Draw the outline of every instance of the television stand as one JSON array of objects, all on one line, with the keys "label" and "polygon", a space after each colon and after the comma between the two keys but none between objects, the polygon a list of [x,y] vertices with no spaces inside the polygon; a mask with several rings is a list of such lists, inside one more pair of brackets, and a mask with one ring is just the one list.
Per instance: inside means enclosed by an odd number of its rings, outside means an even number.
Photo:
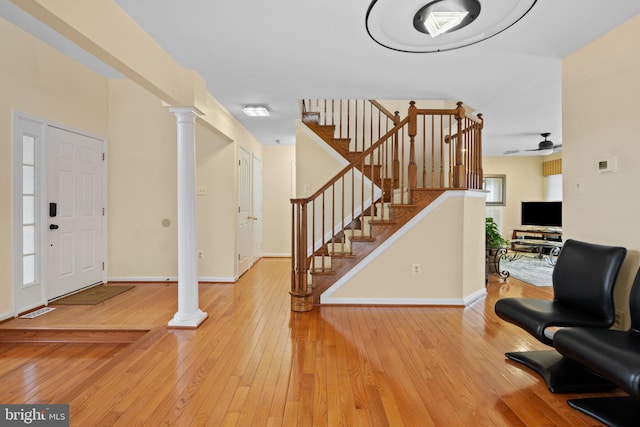
[{"label": "television stand", "polygon": [[557,255],[562,245],[562,230],[557,228],[553,228],[522,227],[513,230],[510,242],[510,247],[513,252],[532,252],[537,253],[539,258],[544,254],[548,254],[551,261],[553,255]]}]

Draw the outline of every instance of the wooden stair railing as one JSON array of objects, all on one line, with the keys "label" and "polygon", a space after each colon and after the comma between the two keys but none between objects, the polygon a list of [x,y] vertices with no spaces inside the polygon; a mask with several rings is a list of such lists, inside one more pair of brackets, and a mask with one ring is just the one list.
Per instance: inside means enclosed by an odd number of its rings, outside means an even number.
[{"label": "wooden stair railing", "polygon": [[[322,293],[415,215],[447,189],[482,189],[481,141],[482,119],[466,112],[460,101],[455,109],[418,109],[413,101],[409,105],[407,116],[401,120],[398,112],[392,116],[381,105],[369,100],[372,106],[369,118],[378,116],[385,119],[368,126],[370,136],[380,135],[376,141],[368,144],[366,136],[356,144],[340,135],[338,128],[352,128],[342,121],[344,110],[359,111],[345,102],[332,100],[315,102],[306,100],[303,104],[303,122],[351,163],[308,198],[292,199],[292,248],[291,307],[293,311],[310,311],[315,304],[319,304]],[[333,117],[340,117],[339,123],[325,124]],[[313,111],[314,104],[321,112]]]}]

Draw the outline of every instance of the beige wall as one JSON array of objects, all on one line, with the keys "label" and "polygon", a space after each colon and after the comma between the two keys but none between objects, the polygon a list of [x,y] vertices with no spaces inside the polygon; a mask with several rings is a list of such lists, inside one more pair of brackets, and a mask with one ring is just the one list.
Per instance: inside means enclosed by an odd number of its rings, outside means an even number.
[{"label": "beige wall", "polygon": [[[359,271],[338,289],[331,289],[326,293],[331,299],[325,302],[370,303],[461,304],[465,298],[475,294],[482,294],[484,287],[484,195],[475,192],[451,191],[424,210],[426,214],[415,217],[415,223],[411,229],[402,235]],[[415,276],[411,270],[414,264],[420,264],[421,274]]]},{"label": "beige wall", "polygon": [[[626,246],[629,251],[617,285],[616,296],[617,308],[622,309],[627,306],[626,298],[630,284],[640,262],[640,227],[637,219],[640,208],[640,197],[638,187],[640,180],[640,149],[637,121],[634,117],[637,112],[637,102],[640,96],[640,47],[636,41],[640,39],[640,16],[638,16],[566,58],[563,62],[563,162],[564,236],[597,243]],[[598,160],[617,157],[617,173],[598,173],[597,168]]]},{"label": "beige wall", "polygon": [[[177,276],[176,117],[161,104],[158,97],[128,80],[107,80],[0,18],[0,56],[5,59],[0,70],[0,151],[0,242],[0,319],[13,315],[13,299],[12,232],[14,221],[12,217],[12,112],[15,111],[91,134],[106,137],[108,142],[107,268],[107,278],[125,278],[162,279]],[[198,120],[196,126],[197,183],[208,187],[208,196],[198,198],[198,242],[204,256],[199,265],[199,274],[206,279],[233,280],[237,275],[235,257],[236,249],[237,152],[240,145],[258,159],[262,159],[262,145],[225,112],[218,117],[224,125],[224,132],[214,129],[208,121]],[[285,192],[290,191],[290,182],[282,183]],[[163,227],[163,219],[167,219],[171,225]]]},{"label": "beige wall", "polygon": [[13,314],[13,303],[12,228],[15,220],[12,216],[12,176],[13,172],[12,157],[12,112],[16,111],[97,135],[107,136],[107,115],[108,85],[106,80],[73,61],[4,20],[0,17],[0,56],[3,62],[0,71],[0,318]]},{"label": "beige wall", "polygon": [[[339,155],[334,151],[318,137],[313,134],[304,124],[298,122],[296,129],[296,197],[301,198],[309,196],[317,190],[338,172],[348,163],[343,159],[339,161]],[[304,190],[308,187],[308,191]]]},{"label": "beige wall", "polygon": [[263,166],[264,170],[263,177],[264,192],[263,197],[263,223],[270,225],[263,229],[263,250],[265,256],[291,256],[291,203],[289,199],[293,198],[296,185],[295,180],[295,167],[296,145],[268,145],[263,147]]},{"label": "beige wall", "polygon": [[[110,81],[109,160],[109,247],[108,277],[112,280],[174,280],[177,276],[177,209],[176,118],[155,96],[128,80]],[[203,256],[199,261],[199,278],[209,281],[234,281],[237,277],[236,262],[237,152],[240,145],[258,159],[262,159],[262,146],[242,127],[236,124],[228,134],[237,140],[232,143],[199,119],[196,123],[196,184],[207,188],[207,194],[197,197],[198,247]],[[165,219],[169,220],[170,226],[162,225]]]},{"label": "beige wall", "polygon": [[483,157],[483,170],[485,175],[493,174],[506,175],[506,206],[493,206],[487,207],[486,214],[494,218],[499,225],[502,233],[505,238],[509,239],[513,229],[521,225],[521,201],[540,201],[545,200],[545,181],[542,175],[542,163],[549,158],[542,156],[496,156],[496,157]]},{"label": "beige wall", "polygon": [[236,173],[236,144],[230,143],[205,126],[198,125],[196,129],[196,147],[197,169],[196,186],[206,187],[206,194],[197,196],[197,228],[198,250],[202,251],[202,258],[199,259],[198,268],[199,278],[211,281],[229,281],[235,279],[236,229],[237,214],[236,207],[236,187],[231,184]]},{"label": "beige wall", "polygon": [[[107,270],[109,278],[131,279],[154,278],[161,280],[177,276],[177,198],[176,127],[175,116],[160,104],[160,100],[128,80],[114,80],[110,82],[108,173],[108,255]],[[162,226],[163,219],[168,219],[172,225],[166,227]]]}]

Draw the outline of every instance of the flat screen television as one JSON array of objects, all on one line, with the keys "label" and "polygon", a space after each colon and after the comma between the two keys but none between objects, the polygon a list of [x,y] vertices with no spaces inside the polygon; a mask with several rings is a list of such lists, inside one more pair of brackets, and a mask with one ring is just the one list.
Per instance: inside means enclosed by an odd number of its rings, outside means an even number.
[{"label": "flat screen television", "polygon": [[521,225],[548,227],[562,227],[562,201],[549,201],[545,202],[537,201],[532,201],[528,202],[522,202],[521,211]]}]

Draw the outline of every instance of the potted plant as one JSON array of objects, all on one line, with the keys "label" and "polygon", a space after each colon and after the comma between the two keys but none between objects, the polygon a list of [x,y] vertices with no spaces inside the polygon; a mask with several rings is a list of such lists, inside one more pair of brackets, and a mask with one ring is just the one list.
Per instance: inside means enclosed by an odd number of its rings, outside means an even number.
[{"label": "potted plant", "polygon": [[488,275],[491,273],[495,273],[499,270],[497,268],[496,256],[501,248],[505,248],[508,244],[508,241],[503,238],[494,219],[490,217],[485,217],[485,233],[486,255],[486,281],[488,281]]}]

